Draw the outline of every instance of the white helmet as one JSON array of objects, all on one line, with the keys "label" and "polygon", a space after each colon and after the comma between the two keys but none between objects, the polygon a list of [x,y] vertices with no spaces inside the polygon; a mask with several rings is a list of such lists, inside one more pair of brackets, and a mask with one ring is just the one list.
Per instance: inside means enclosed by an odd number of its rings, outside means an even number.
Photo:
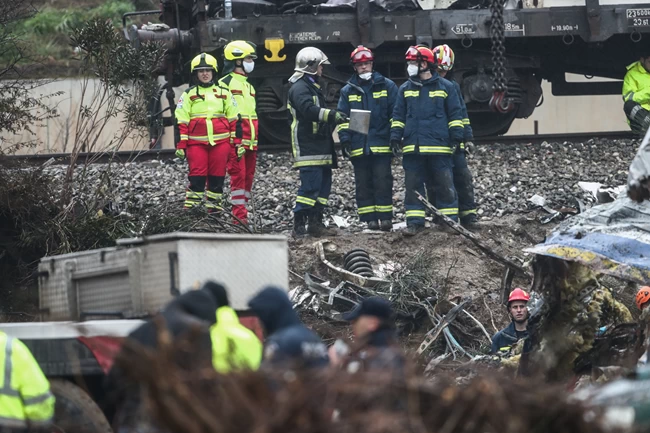
[{"label": "white helmet", "polygon": [[304,74],[315,75],[317,72],[319,65],[324,64],[330,64],[330,63],[327,57],[320,49],[313,47],[305,47],[299,51],[296,57],[294,70],[295,72],[289,80],[292,83],[301,78]]}]

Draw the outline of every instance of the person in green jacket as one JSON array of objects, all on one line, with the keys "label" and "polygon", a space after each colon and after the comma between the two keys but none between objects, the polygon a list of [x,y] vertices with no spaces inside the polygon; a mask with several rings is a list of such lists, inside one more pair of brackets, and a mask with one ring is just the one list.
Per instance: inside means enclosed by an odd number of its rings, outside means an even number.
[{"label": "person in green jacket", "polygon": [[650,49],[648,51],[641,53],[639,61],[634,62],[627,67],[628,71],[625,76],[622,90],[623,100],[625,101],[624,108],[627,117],[632,130],[643,135],[650,125]]},{"label": "person in green jacket", "polygon": [[216,323],[211,326],[210,331],[212,346],[212,362],[215,369],[218,373],[225,374],[235,371],[248,370],[258,370],[262,359],[262,343],[254,333],[240,323],[236,312],[230,305],[226,289],[220,284],[209,281],[204,284],[202,289],[211,293],[218,305],[216,312]]},{"label": "person in green jacket", "polygon": [[16,432],[40,430],[44,431],[50,428],[54,416],[55,398],[51,392],[49,382],[28,348],[19,340],[0,331],[0,372],[4,372],[0,376],[0,432]]}]

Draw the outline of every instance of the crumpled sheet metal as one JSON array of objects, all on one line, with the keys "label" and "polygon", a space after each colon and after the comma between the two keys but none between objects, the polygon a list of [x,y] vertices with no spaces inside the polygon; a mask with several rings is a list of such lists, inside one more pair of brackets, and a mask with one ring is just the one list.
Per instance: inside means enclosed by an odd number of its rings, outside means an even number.
[{"label": "crumpled sheet metal", "polygon": [[650,202],[636,203],[622,195],[614,202],[596,206],[562,223],[555,232],[550,235],[544,243],[524,250],[531,253],[554,257],[569,261],[576,261],[598,272],[642,284],[650,284]]},{"label": "crumpled sheet metal", "polygon": [[650,177],[650,128],[646,133],[639,149],[631,164],[628,174],[628,195],[633,199],[639,202],[646,200],[650,197],[650,192],[648,184]]}]

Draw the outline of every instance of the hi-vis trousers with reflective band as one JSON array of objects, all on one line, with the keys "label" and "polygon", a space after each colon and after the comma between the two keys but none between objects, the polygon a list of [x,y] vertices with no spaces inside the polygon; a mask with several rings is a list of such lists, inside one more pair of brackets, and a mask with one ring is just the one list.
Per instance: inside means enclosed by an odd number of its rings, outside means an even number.
[{"label": "hi-vis trousers with reflective band", "polygon": [[405,171],[406,194],[405,202],[407,225],[424,225],[425,208],[418,198],[416,192],[425,197],[425,181],[431,180],[435,191],[435,201],[433,205],[441,212],[454,220],[458,219],[458,199],[453,181],[453,163],[451,155],[433,155],[403,154],[403,167]]},{"label": "hi-vis trousers with reflective band", "polygon": [[[477,213],[474,193],[473,176],[468,166],[463,144],[456,150],[453,156],[453,172],[454,186],[457,192],[458,198],[459,210],[458,215],[461,220]],[[427,198],[432,204],[435,203],[435,181],[431,178],[427,178]]]},{"label": "hi-vis trousers with reflective band", "polygon": [[251,150],[247,148],[245,153],[239,161],[237,159],[236,148],[233,146],[228,162],[228,174],[230,175],[231,195],[231,202],[233,215],[246,224],[248,223],[248,214],[246,206],[251,196],[252,187],[255,173],[257,156],[257,150]]},{"label": "hi-vis trousers with reflective band", "polygon": [[327,207],[328,198],[331,191],[332,179],[332,169],[329,167],[321,167],[315,166],[313,167],[304,167],[299,169],[300,177],[300,186],[297,194],[294,212],[308,211],[317,208]]},{"label": "hi-vis trousers with reflective band", "polygon": [[0,430],[26,430],[32,427],[46,427],[53,421],[55,398],[50,392],[49,383],[35,360],[25,345],[18,340],[0,332]]},{"label": "hi-vis trousers with reflective band", "polygon": [[[188,175],[189,185],[186,194],[184,208],[190,208],[201,205],[202,200],[205,194],[207,210],[214,210],[221,209],[221,205],[223,193],[223,186],[229,154],[232,146],[227,142],[222,142],[214,146],[203,144],[192,144],[187,147],[186,154],[190,170]],[[206,192],[206,180],[208,188]]]},{"label": "hi-vis trousers with reflective band", "polygon": [[351,160],[354,167],[357,209],[360,221],[365,222],[384,220],[392,220],[392,193],[393,179],[391,169],[391,161],[392,159],[390,155],[372,155],[352,158]]}]

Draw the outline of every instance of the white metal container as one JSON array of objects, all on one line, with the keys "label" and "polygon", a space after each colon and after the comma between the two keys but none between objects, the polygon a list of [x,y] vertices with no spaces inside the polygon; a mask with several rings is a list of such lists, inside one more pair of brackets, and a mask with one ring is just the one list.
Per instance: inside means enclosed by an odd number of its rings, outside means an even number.
[{"label": "white metal container", "polygon": [[104,318],[108,319],[141,317],[153,314],[159,310],[176,295],[199,286],[209,279],[224,284],[228,291],[231,304],[236,310],[246,310],[248,300],[264,286],[273,285],[288,290],[288,248],[285,236],[188,233],[178,232],[147,237],[117,240],[117,247],[106,248],[43,258],[39,265],[39,300],[42,320],[62,321]]}]

